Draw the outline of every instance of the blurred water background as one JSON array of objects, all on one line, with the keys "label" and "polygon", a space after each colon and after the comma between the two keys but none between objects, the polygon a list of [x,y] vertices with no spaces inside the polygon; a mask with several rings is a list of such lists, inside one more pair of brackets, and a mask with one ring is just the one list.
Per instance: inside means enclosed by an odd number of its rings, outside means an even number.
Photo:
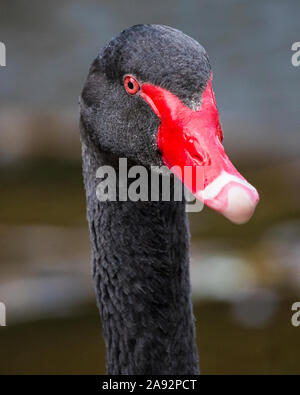
[{"label": "blurred water background", "polygon": [[291,325],[291,304],[300,300],[300,192],[299,95],[300,69],[291,65],[291,44],[300,40],[299,27],[300,2],[295,1],[198,0],[130,1],[77,1],[65,0],[48,2],[12,0],[0,0],[0,40],[7,46],[7,66],[0,68],[0,299],[7,306],[7,327],[0,327],[0,373],[104,373],[104,346],[101,335],[101,326],[95,303],[89,258],[89,245],[81,171],[77,102],[89,65],[103,45],[124,28],[137,23],[159,23],[174,26],[201,42],[208,51],[214,72],[214,88],[225,138],[224,145],[232,160],[239,169],[260,192],[261,202],[252,220],[242,227],[230,224],[227,220],[206,208],[200,213],[190,215],[192,235],[191,262],[193,292],[202,373],[300,373],[300,329]]}]

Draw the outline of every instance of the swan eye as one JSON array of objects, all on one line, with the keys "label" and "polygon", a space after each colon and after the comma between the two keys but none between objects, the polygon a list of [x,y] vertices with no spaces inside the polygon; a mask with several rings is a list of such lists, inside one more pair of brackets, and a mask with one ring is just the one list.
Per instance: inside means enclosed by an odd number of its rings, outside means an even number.
[{"label": "swan eye", "polygon": [[127,75],[124,79],[124,85],[125,89],[128,94],[133,95],[137,93],[139,91],[140,87],[138,82],[133,76]]}]

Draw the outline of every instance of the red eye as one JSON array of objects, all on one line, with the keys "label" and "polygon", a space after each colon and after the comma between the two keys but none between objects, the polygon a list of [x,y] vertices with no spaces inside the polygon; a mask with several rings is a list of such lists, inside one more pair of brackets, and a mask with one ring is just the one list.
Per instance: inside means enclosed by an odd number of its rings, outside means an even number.
[{"label": "red eye", "polygon": [[125,90],[126,90],[128,94],[132,95],[136,94],[139,90],[140,88],[139,84],[135,78],[129,75],[127,75],[126,77],[125,75],[124,84]]}]

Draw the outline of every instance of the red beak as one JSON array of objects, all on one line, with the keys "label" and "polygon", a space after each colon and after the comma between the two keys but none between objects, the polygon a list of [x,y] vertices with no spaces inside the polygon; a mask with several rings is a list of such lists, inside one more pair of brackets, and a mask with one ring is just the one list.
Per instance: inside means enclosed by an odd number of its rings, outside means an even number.
[{"label": "red beak", "polygon": [[168,168],[182,180],[187,188],[200,200],[210,207],[221,213],[235,223],[243,223],[249,220],[259,200],[259,196],[255,188],[247,182],[243,176],[236,170],[226,154],[222,144],[223,137],[214,95],[212,88],[212,78],[210,78],[202,97],[202,103],[199,110],[192,110],[186,106],[174,94],[162,88],[145,82],[141,88],[141,96],[151,107],[161,121],[157,137],[157,143],[162,155],[163,160]]}]

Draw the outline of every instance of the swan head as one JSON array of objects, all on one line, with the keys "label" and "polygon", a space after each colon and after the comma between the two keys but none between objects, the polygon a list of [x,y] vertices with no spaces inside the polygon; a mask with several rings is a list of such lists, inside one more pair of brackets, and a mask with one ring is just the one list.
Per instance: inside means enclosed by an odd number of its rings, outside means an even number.
[{"label": "swan head", "polygon": [[197,198],[235,223],[243,223],[249,220],[254,211],[259,199],[256,189],[246,181],[229,160],[222,144],[223,136],[212,86],[212,71],[206,51],[198,42],[181,32],[170,27],[158,25],[137,25],[123,31],[120,35],[111,40],[92,63],[80,100],[81,121],[83,128],[89,139],[100,151],[107,152],[117,157],[125,157],[140,165],[148,167],[166,165],[185,185]]}]

